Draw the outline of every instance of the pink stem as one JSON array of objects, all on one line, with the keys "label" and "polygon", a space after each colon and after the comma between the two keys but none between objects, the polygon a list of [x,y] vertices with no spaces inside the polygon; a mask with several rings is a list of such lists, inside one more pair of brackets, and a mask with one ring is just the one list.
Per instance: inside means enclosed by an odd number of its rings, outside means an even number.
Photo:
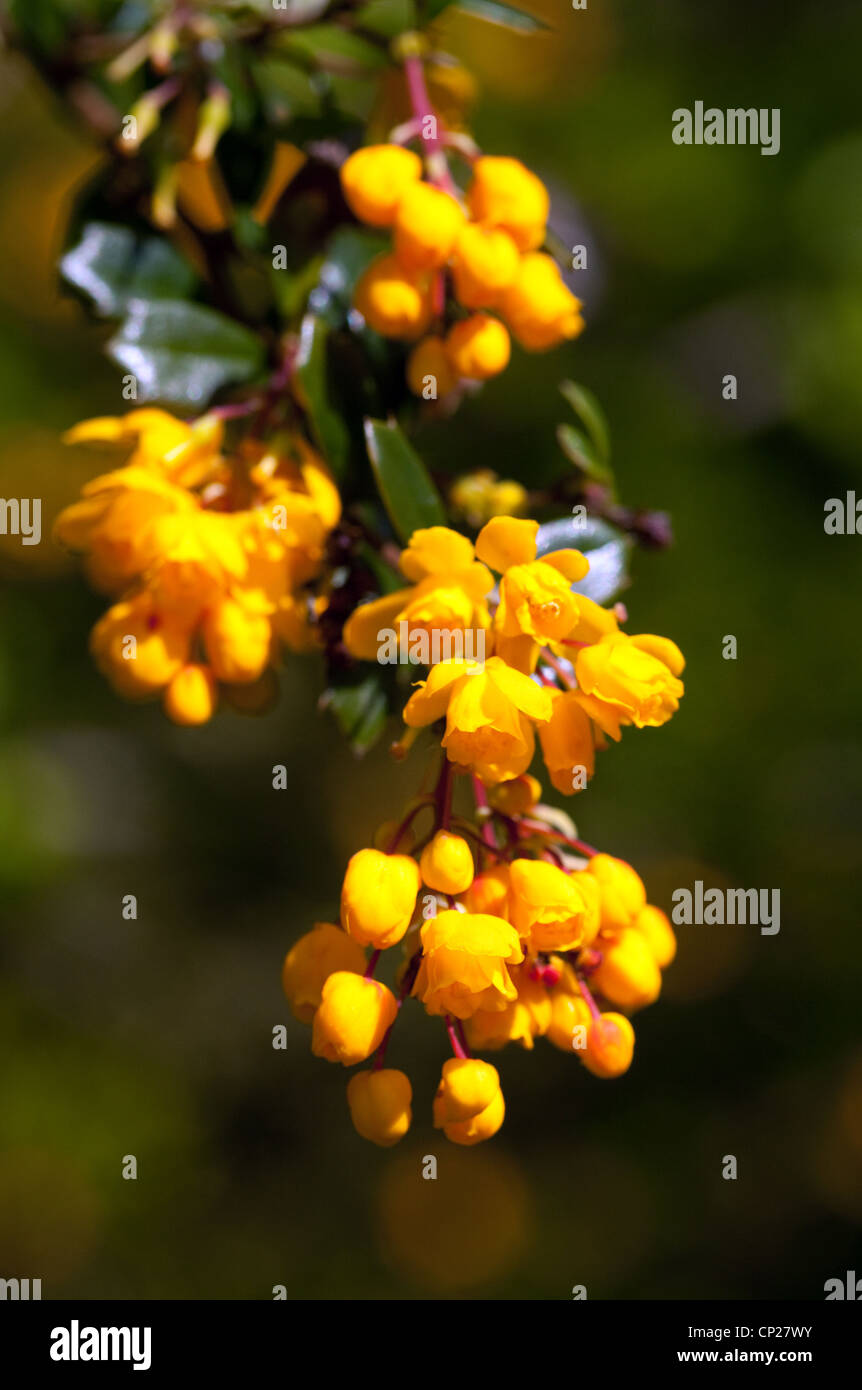
[{"label": "pink stem", "polygon": [[445,1021],[448,1035],[455,1057],[462,1059],[466,1058],[468,1054],[464,1049],[455,1031],[451,1017],[446,1014]]},{"label": "pink stem", "polygon": [[[421,58],[414,55],[405,58],[404,63],[405,74],[413,115],[420,124],[422,138],[427,147],[432,181],[446,191],[454,194],[455,186],[448,169],[443,146],[437,132],[437,119],[432,107],[425,80],[424,70]],[[426,134],[426,121],[429,116],[434,118],[432,129],[435,132]]]}]

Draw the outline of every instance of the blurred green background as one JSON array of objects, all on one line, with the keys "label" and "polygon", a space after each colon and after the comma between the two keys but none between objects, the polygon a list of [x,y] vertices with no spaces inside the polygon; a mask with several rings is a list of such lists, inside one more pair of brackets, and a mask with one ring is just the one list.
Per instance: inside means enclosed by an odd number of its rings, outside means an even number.
[{"label": "blurred green background", "polygon": [[[127,706],[111,695],[87,659],[86,632],[103,606],[49,539],[50,521],[102,461],[61,447],[58,434],[79,418],[122,410],[118,373],[100,357],[98,331],[58,294],[53,267],[73,192],[96,158],[21,61],[2,60],[0,233],[0,493],[43,498],[43,544],[0,538],[0,886],[4,925],[0,946],[0,1276],[42,1277],[44,1297],[268,1298],[279,1283],[291,1298],[568,1298],[577,1283],[593,1298],[822,1298],[824,1281],[862,1265],[862,1045],[859,1032],[860,646],[856,627],[862,538],[823,534],[823,502],[857,485],[862,414],[862,125],[857,102],[862,10],[854,3],[595,3],[575,12],[562,0],[534,0],[556,32],[528,41],[460,17],[447,25],[447,41],[480,80],[475,132],[486,149],[519,155],[549,181],[563,239],[588,244],[590,268],[580,276],[589,329],[573,347],[517,362],[448,424],[426,430],[420,446],[434,466],[487,467],[529,482],[554,458],[561,376],[583,380],[607,407],[623,499],[673,513],[675,548],[636,556],[630,630],[670,634],[688,655],[686,701],[669,727],[628,735],[604,756],[589,794],[572,804],[583,836],[637,865],[658,905],[692,882],[781,889],[782,930],[771,938],[744,927],[684,927],[661,1001],[638,1017],[635,1066],[622,1081],[599,1083],[545,1043],[499,1056],[509,1114],[499,1138],[478,1150],[455,1150],[430,1127],[430,1101],[445,1051],[443,1031],[408,1009],[389,1055],[414,1078],[414,1129],[396,1151],[376,1151],[352,1132],[341,1072],[310,1057],[308,1032],[290,1019],[278,982],[283,952],[314,921],[332,916],[345,860],[416,786],[421,759],[393,768],[382,750],[355,764],[316,709],[317,661],[294,658],[277,711],[259,722],[224,715],[202,731],[173,729],[156,708]],[[672,144],[671,111],[695,104],[781,108],[781,152]],[[421,1157],[438,1155],[439,1181],[421,1180]],[[738,375],[739,400],[722,401],[721,376]],[[272,790],[271,768],[289,766],[290,791]],[[122,896],[138,895],[138,921],[122,920]],[[138,1181],[120,1177],[125,1154],[138,1157]],[[738,1181],[721,1179],[725,1154],[738,1157]],[[289,1050],[272,1049],[276,1024],[287,1023]],[[737,636],[738,660],[722,660],[724,635]]]}]

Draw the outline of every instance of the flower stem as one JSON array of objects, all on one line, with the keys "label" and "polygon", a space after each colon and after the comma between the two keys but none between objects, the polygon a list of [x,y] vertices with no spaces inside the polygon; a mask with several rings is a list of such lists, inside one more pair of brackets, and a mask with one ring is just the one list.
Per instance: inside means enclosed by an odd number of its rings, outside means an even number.
[{"label": "flower stem", "polygon": [[457,1034],[451,1016],[447,1014],[445,1020],[448,1035],[453,1052],[456,1058],[465,1059],[468,1055]]}]

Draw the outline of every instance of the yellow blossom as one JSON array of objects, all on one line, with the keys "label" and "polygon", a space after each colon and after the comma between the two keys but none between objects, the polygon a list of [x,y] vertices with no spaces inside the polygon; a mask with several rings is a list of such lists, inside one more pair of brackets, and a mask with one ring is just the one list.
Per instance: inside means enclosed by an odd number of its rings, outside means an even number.
[{"label": "yellow blossom", "polygon": [[499,1009],[516,997],[517,992],[506,965],[519,962],[523,957],[516,932],[506,921],[490,915],[444,910],[424,923],[420,932],[423,954],[413,991],[431,1014],[452,1014],[459,1018],[467,1018],[478,1009]]}]

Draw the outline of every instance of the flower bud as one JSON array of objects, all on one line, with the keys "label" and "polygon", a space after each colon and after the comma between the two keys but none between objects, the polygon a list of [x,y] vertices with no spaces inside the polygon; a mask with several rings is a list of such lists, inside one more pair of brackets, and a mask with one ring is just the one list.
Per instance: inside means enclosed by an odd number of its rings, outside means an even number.
[{"label": "flower bud", "polygon": [[634,869],[623,860],[606,854],[597,854],[589,860],[588,871],[600,885],[600,930],[604,933],[618,933],[630,926],[646,903],[646,890],[642,881]]},{"label": "flower bud", "polygon": [[293,1015],[301,1022],[311,1023],[321,1002],[323,985],[330,975],[338,971],[362,975],[366,967],[365,952],[339,926],[329,923],[316,923],[313,929],[298,939],[285,957],[282,972],[282,985]]},{"label": "flower bud", "polygon": [[455,294],[460,303],[469,309],[493,308],[500,295],[512,282],[517,274],[519,263],[518,249],[506,231],[470,222],[462,228],[455,242],[453,272]]},{"label": "flower bud", "polygon": [[500,864],[477,875],[468,889],[463,900],[468,912],[499,917],[506,919],[507,915],[506,909],[508,894],[509,873],[507,864]]},{"label": "flower bud", "polygon": [[549,1041],[559,1050],[569,1053],[575,1053],[583,1059],[588,1030],[591,1020],[590,1010],[581,996],[558,990],[551,995],[551,1021],[546,1035]]},{"label": "flower bud", "polygon": [[634,927],[645,939],[656,962],[660,969],[666,968],[675,958],[677,946],[675,935],[667,915],[654,905],[647,904],[640,911],[634,921]]},{"label": "flower bud", "polygon": [[230,597],[226,597],[204,617],[202,629],[205,648],[215,675],[218,679],[232,684],[251,683],[260,677],[268,661],[271,636],[270,622],[266,616],[255,612]]},{"label": "flower bud", "polygon": [[463,378],[482,381],[499,374],[508,365],[511,350],[508,332],[500,320],[483,313],[478,313],[453,325],[446,339],[446,349],[453,368]]},{"label": "flower bud", "polygon": [[363,273],[357,285],[354,300],[355,306],[371,329],[387,337],[410,340],[420,337],[428,327],[433,313],[429,277],[424,273],[405,268],[394,255],[384,254],[375,259]]},{"label": "flower bud", "polygon": [[498,784],[488,790],[488,799],[492,807],[506,815],[512,817],[525,815],[539,800],[542,790],[540,782],[528,773]]},{"label": "flower bud", "polygon": [[439,830],[422,852],[419,865],[423,882],[435,891],[451,895],[459,894],[468,889],[474,878],[473,856],[466,840],[445,830]]},{"label": "flower bud", "polygon": [[632,1026],[627,1018],[617,1013],[603,1013],[600,1018],[592,1021],[587,1030],[587,1044],[582,1056],[585,1067],[597,1077],[610,1078],[622,1075],[630,1067],[633,1055],[634,1033]]},{"label": "flower bud", "polygon": [[495,1067],[481,1059],[471,1058],[451,1058],[443,1065],[441,1081],[434,1102],[434,1123],[436,1128],[442,1128],[445,1124],[464,1121],[476,1117],[490,1105],[500,1089],[499,1075]]},{"label": "flower bud", "polygon": [[415,396],[425,399],[439,399],[449,394],[457,384],[457,376],[448,357],[443,339],[438,336],[430,336],[423,339],[411,352],[406,365],[406,377],[409,388]]},{"label": "flower bud", "polygon": [[452,196],[428,183],[417,182],[410,185],[401,198],[394,225],[394,248],[399,261],[409,269],[422,271],[441,268],[449,258],[457,235],[465,220],[464,212]]},{"label": "flower bud", "polygon": [[490,1138],[501,1128],[505,1115],[505,1104],[502,1091],[498,1089],[488,1106],[472,1118],[461,1121],[444,1123],[443,1127],[444,1133],[450,1141],[466,1146],[470,1146]]},{"label": "flower bud", "polygon": [[598,992],[613,1003],[628,1009],[639,1008],[656,1001],[661,989],[661,974],[646,939],[633,928],[627,928],[617,939],[602,947],[603,957],[592,978]]},{"label": "flower bud", "polygon": [[204,724],[213,716],[217,701],[217,687],[211,671],[206,665],[190,664],[185,666],[173,677],[164,694],[164,709],[169,718],[178,725],[189,726]]},{"label": "flower bud", "polygon": [[405,854],[387,854],[375,849],[362,849],[350,858],[343,883],[341,899],[341,915],[343,927],[361,945],[384,950],[401,940],[410,924],[421,883],[419,869],[415,861]]},{"label": "flower bud", "polygon": [[321,1002],[313,1018],[312,1050],[315,1055],[348,1067],[365,1060],[377,1049],[397,1015],[397,1004],[390,990],[380,982],[343,970],[332,973],[322,985]]},{"label": "flower bud", "polygon": [[347,1098],[354,1127],[362,1137],[381,1147],[390,1148],[401,1139],[409,1128],[412,1118],[411,1104],[412,1090],[409,1079],[402,1071],[394,1069],[365,1070],[355,1074],[347,1084]]},{"label": "flower bud", "polygon": [[340,178],[345,198],[354,214],[362,221],[374,226],[389,226],[394,222],[400,201],[410,186],[421,178],[422,162],[417,154],[400,146],[388,144],[365,147],[356,151],[341,165]]},{"label": "flower bud", "polygon": [[547,191],[541,181],[518,160],[510,157],[482,156],[473,165],[473,180],[467,195],[470,208],[475,221],[506,230],[520,251],[529,251],[543,243],[549,210],[549,200]]}]

